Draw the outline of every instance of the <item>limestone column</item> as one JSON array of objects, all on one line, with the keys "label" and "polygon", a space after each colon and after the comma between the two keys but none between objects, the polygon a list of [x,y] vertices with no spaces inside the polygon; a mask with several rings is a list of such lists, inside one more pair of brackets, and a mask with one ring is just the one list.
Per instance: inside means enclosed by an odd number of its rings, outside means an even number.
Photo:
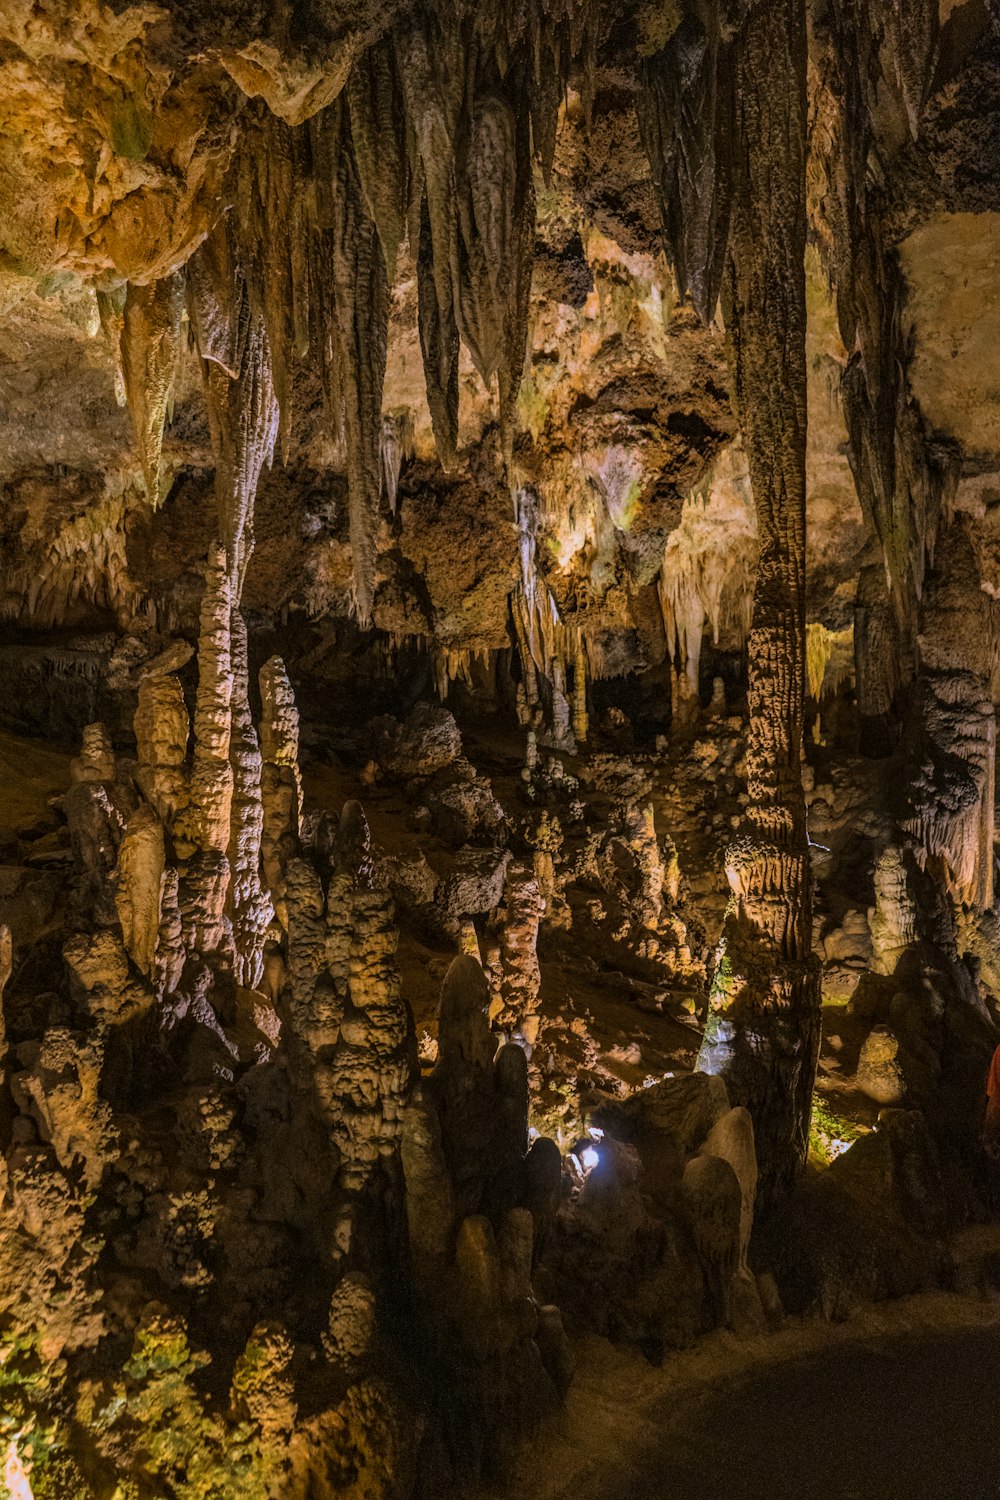
[{"label": "limestone column", "polygon": [[758,0],[747,10],[734,46],[734,132],[731,230],[724,284],[724,303],[735,406],[743,429],[756,513],[760,551],[748,652],[750,722],[747,753],[749,803],[745,827],[727,854],[727,873],[733,893],[698,1067],[724,1076],[733,1103],[747,1106],[753,1117],[761,1168],[760,1196],[771,1199],[787,1186],[805,1157],[819,1034],[819,973],[811,951],[811,879],[800,764],[805,694],[805,465],[806,439],[805,272],[806,15],[803,0]]}]

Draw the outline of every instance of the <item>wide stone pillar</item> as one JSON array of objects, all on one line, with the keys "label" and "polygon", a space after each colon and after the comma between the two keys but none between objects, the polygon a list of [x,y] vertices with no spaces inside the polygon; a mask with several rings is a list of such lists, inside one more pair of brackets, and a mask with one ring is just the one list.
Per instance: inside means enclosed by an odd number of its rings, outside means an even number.
[{"label": "wide stone pillar", "polygon": [[734,44],[732,208],[723,293],[734,400],[748,455],[760,550],[748,654],[750,720],[747,755],[749,801],[745,824],[726,857],[732,894],[698,1067],[724,1077],[733,1103],[747,1106],[753,1116],[761,1169],[759,1196],[764,1203],[782,1193],[804,1160],[819,1038],[819,969],[811,951],[811,876],[800,766],[805,696],[805,469],[806,439],[805,270],[806,15],[803,0],[759,0],[747,10]]}]

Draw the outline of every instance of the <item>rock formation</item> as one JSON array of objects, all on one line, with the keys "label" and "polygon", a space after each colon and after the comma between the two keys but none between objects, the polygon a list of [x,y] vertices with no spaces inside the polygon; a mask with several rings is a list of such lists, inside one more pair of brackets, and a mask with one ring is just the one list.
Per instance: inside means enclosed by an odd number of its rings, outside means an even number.
[{"label": "rock formation", "polygon": [[639,1354],[656,1365],[716,1328],[754,1340],[789,1315],[840,1318],[868,1299],[989,1280],[998,1181],[982,1127],[986,1073],[1000,1033],[1000,917],[996,889],[996,706],[1000,699],[1000,405],[996,390],[1000,48],[991,5],[797,0],[519,0],[333,0],[199,7],[18,0],[0,20],[0,612],[0,1360],[7,1487],[25,1496],[415,1500],[503,1485],[516,1452],[544,1440],[582,1358],[587,1392]]}]

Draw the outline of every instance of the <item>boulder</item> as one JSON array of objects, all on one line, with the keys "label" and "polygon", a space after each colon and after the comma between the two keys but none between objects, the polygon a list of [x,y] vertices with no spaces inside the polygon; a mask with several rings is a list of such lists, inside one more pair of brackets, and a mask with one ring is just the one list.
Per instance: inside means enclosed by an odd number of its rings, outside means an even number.
[{"label": "boulder", "polygon": [[899,1057],[900,1044],[893,1032],[887,1026],[875,1026],[862,1045],[856,1075],[856,1085],[860,1091],[877,1103],[886,1106],[899,1105],[906,1095],[906,1085]]},{"label": "boulder", "polygon": [[480,849],[466,847],[458,852],[451,873],[443,883],[439,900],[447,914],[456,917],[491,912],[501,905],[507,869],[511,856],[509,852],[498,848]]},{"label": "boulder", "polygon": [[388,715],[373,721],[372,728],[375,751],[380,765],[392,775],[403,777],[429,777],[454,762],[461,754],[461,736],[453,715],[439,704],[419,702],[403,724]]}]

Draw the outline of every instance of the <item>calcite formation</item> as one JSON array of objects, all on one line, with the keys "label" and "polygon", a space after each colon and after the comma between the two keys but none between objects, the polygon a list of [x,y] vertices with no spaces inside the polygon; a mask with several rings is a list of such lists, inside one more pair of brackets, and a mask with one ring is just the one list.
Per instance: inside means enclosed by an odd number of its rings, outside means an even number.
[{"label": "calcite formation", "polygon": [[599,1335],[659,1362],[716,1328],[757,1339],[789,1314],[841,1318],[866,1299],[963,1284],[962,1226],[986,1243],[999,1196],[983,1092],[1000,1029],[1000,917],[996,889],[996,705],[1000,698],[1000,408],[996,385],[1000,45],[990,5],[856,0],[621,0],[313,0],[220,6],[15,0],[0,21],[0,1055],[0,1436],[9,1487],[23,1496],[416,1500],[503,1485],[515,1454],[540,1439]]}]

